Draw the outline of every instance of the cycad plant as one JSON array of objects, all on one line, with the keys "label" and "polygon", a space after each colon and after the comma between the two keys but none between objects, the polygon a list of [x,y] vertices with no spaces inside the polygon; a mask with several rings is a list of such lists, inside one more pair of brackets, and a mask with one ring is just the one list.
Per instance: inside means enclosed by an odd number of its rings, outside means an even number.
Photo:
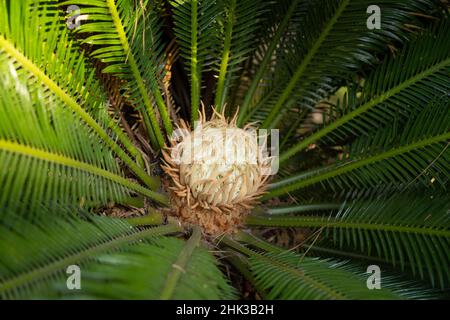
[{"label": "cycad plant", "polygon": [[[447,2],[438,0],[274,0],[68,0],[0,0],[0,297],[4,299],[31,298],[196,299],[262,298],[267,299],[422,299],[447,297],[450,286],[450,25]],[[221,152],[257,153],[262,149],[245,139],[249,129],[279,129],[279,157],[269,156],[280,165],[275,175],[263,174],[268,164],[259,158],[255,163],[210,163],[184,144],[197,133],[209,142],[196,151],[211,158]],[[380,28],[370,28],[368,6],[380,8]],[[209,133],[232,129],[231,145]],[[189,165],[175,161],[177,153],[195,158]],[[275,135],[267,130],[266,141]],[[78,284],[73,275],[79,270]]]}]

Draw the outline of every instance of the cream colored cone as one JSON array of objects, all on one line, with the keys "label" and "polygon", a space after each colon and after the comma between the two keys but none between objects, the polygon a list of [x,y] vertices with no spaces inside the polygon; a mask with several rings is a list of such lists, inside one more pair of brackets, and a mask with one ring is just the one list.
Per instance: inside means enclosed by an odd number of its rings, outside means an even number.
[{"label": "cream colored cone", "polygon": [[243,129],[238,128],[236,124],[236,114],[229,123],[223,113],[219,114],[215,110],[211,120],[207,121],[203,110],[200,114],[199,124],[192,130],[183,121],[178,129],[184,130],[179,141],[174,139],[170,140],[171,145],[163,154],[165,164],[162,168],[170,178],[169,185],[174,214],[184,223],[200,225],[205,233],[213,235],[232,232],[242,223],[245,217],[253,207],[264,190],[267,183],[267,176],[262,173],[267,173],[270,162],[263,155],[258,143],[256,131],[251,132],[251,126],[247,126]]}]

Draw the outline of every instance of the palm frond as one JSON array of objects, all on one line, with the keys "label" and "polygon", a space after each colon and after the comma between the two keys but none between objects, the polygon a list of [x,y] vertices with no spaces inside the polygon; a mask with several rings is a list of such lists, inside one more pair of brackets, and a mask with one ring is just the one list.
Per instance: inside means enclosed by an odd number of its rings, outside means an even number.
[{"label": "palm frond", "polygon": [[272,226],[324,228],[324,236],[329,236],[332,240],[331,244],[339,248],[354,249],[373,257],[381,258],[404,271],[406,266],[422,279],[428,278],[433,286],[447,287],[450,283],[450,261],[448,254],[450,247],[450,219],[449,208],[450,198],[446,195],[420,196],[409,194],[399,194],[392,196],[384,196],[371,199],[354,201],[344,204],[338,212],[325,215],[287,216],[253,216],[248,219],[249,224]]},{"label": "palm frond", "polygon": [[[106,253],[123,252],[128,250],[137,243],[142,242],[146,243],[157,236],[180,231],[178,227],[170,225],[146,229],[136,229],[123,220],[111,218],[90,216],[89,222],[74,216],[69,217],[66,211],[63,218],[42,219],[38,222],[33,223],[19,218],[14,214],[3,216],[0,235],[1,240],[0,247],[0,297],[5,299],[39,297],[43,298],[53,296],[59,287],[65,287],[65,295],[71,291],[66,287],[66,268],[71,265],[78,265],[81,269],[83,282],[84,268],[98,260],[100,256],[107,257]],[[47,214],[47,218],[54,216],[55,207],[51,210],[45,210],[42,214]],[[68,210],[62,208],[58,210]]]},{"label": "palm frond", "polygon": [[[283,6],[283,2],[280,6],[281,8],[285,9],[282,16],[283,17],[278,26],[275,26],[276,30],[270,39],[268,44],[264,43],[259,53],[259,55],[264,57],[258,63],[257,71],[255,72],[243,98],[238,118],[238,123],[241,127],[248,118],[248,110],[254,99],[254,95],[264,76],[267,71],[268,67],[272,61],[274,52],[277,48],[279,42],[288,27],[289,23],[297,8],[300,0],[292,0],[287,7]],[[269,31],[272,29],[270,27],[266,26]]]},{"label": "palm frond", "polygon": [[[281,109],[293,91],[300,78],[304,75],[308,65],[317,53],[342,14],[348,5],[350,1],[344,0],[337,7],[337,2],[329,2],[319,10],[314,13],[313,9],[308,17],[315,19],[315,26],[319,25],[322,29],[320,33],[312,34],[301,37],[304,43],[311,41],[309,51],[305,54],[304,54],[300,64],[295,68],[291,78],[276,101],[271,111],[262,124],[262,127],[267,128],[276,126],[275,118],[279,113]],[[319,21],[328,21],[324,26],[318,23]],[[297,57],[302,56],[297,53]],[[325,85],[326,81],[323,82]]]},{"label": "palm frond", "polygon": [[174,30],[178,44],[181,49],[181,55],[184,59],[188,73],[190,74],[191,97],[191,118],[192,126],[197,119],[200,102],[200,95],[202,80],[202,71],[210,67],[213,62],[211,53],[217,50],[217,36],[219,32],[217,18],[223,9],[223,3],[219,0],[176,0],[170,2],[173,8]]},{"label": "palm frond", "polygon": [[344,154],[343,159],[332,165],[281,180],[271,185],[271,190],[267,198],[280,195],[321,182],[322,186],[333,190],[357,187],[361,188],[392,184],[398,185],[411,183],[417,180],[422,182],[424,186],[433,186],[437,185],[446,189],[450,176],[448,165],[450,158],[450,150],[448,141],[450,137],[450,113],[449,102],[447,98],[438,98],[431,102],[418,114],[413,116],[401,129],[395,122],[388,127],[368,137],[361,137],[354,142],[349,152]]},{"label": "palm frond", "polygon": [[103,205],[111,201],[119,201],[137,192],[159,201],[166,202],[165,197],[127,179],[121,171],[111,150],[101,145],[100,141],[82,120],[57,99],[50,106],[43,91],[36,89],[34,93],[29,92],[24,79],[16,73],[14,66],[5,70],[6,65],[0,59],[0,80],[3,84],[0,90],[0,111],[3,115],[0,119],[0,182],[2,186],[2,194],[0,198],[0,208],[15,209],[17,213],[38,214],[40,203],[91,206]]},{"label": "palm frond", "polygon": [[265,8],[264,2],[247,0],[238,2],[235,0],[227,0],[225,4],[222,26],[222,31],[219,35],[223,40],[220,56],[220,63],[218,67],[218,75],[217,86],[214,105],[219,112],[227,101],[227,92],[232,82],[236,79],[237,73],[242,64],[250,55],[255,49],[255,39],[254,35],[258,32],[261,25],[262,18],[261,16]]},{"label": "palm frond", "polygon": [[[167,299],[184,300],[199,299],[203,300],[216,299],[231,299],[235,297],[234,289],[228,283],[221,272],[217,267],[217,263],[214,258],[206,249],[199,247],[192,248],[189,256],[181,265],[179,258],[186,255],[186,243],[178,239],[165,237],[154,239],[149,243],[139,244],[123,252],[100,255],[97,261],[83,268],[83,286],[81,292],[74,292],[75,297],[81,297],[85,299],[95,298],[120,299],[124,298],[131,299]],[[67,297],[71,296],[66,290]],[[174,274],[179,275],[175,279]]]},{"label": "palm frond", "polygon": [[[110,0],[96,1],[70,0],[62,3],[62,5],[77,5],[80,9],[80,13],[87,16],[87,20],[74,30],[78,33],[85,33],[89,35],[81,42],[92,45],[94,50],[90,55],[108,65],[102,71],[106,73],[112,73],[126,80],[124,88],[135,108],[146,113],[152,126],[146,130],[152,131],[157,141],[153,141],[155,147],[164,147],[164,139],[158,123],[154,105],[158,107],[160,115],[167,133],[171,134],[172,126],[160,87],[162,83],[165,59],[161,37],[161,22],[156,14],[155,9],[148,1],[143,1],[136,9],[134,0]],[[146,110],[140,110],[142,104]]]},{"label": "palm frond", "polygon": [[415,39],[407,44],[404,49],[395,56],[387,59],[371,73],[365,82],[362,90],[360,99],[356,99],[357,92],[349,92],[349,97],[338,107],[330,110],[325,117],[324,127],[300,141],[288,150],[282,153],[280,157],[280,162],[284,162],[294,155],[321,139],[327,142],[341,141],[350,136],[366,135],[367,131],[374,130],[387,125],[397,117],[407,118],[421,110],[437,97],[448,95],[450,88],[449,76],[450,68],[450,46],[447,40],[450,34],[450,22],[448,19],[434,27],[435,31],[426,31]]},{"label": "palm frond", "polygon": [[[301,261],[301,257],[290,253],[283,254],[267,254],[263,257],[250,257],[250,266],[258,283],[264,288],[270,289],[267,299],[335,299],[339,300],[348,299],[421,299],[433,296],[420,288],[412,289],[410,283],[404,283],[392,277],[387,276],[383,277],[382,290],[368,290],[366,283],[368,276],[362,269],[341,261],[305,257]],[[410,287],[410,290],[395,290],[400,287]]]},{"label": "palm frond", "polygon": [[[256,284],[258,286],[267,292],[265,299],[281,299],[286,300],[293,299],[297,300],[304,299],[312,300],[327,299],[337,300],[358,299],[415,299],[428,298],[434,296],[432,291],[425,290],[413,282],[403,282],[398,276],[384,274],[381,284],[381,289],[375,290],[369,290],[367,286],[368,276],[362,268],[342,260],[313,258],[298,255],[289,251],[260,253],[253,251],[231,240],[225,240],[227,245],[234,247],[249,256],[248,261],[249,268]],[[407,286],[409,289],[398,290]]]},{"label": "palm frond", "polygon": [[[430,14],[437,11],[441,7],[439,3],[435,1],[419,2],[410,0],[405,7],[394,1],[387,0],[378,3],[383,9],[383,27],[379,30],[369,30],[366,25],[367,16],[362,14],[371,3],[367,1],[327,1],[324,5],[323,1],[314,1],[308,2],[309,6],[306,15],[302,15],[297,24],[298,28],[281,52],[273,69],[273,90],[268,91],[260,100],[265,102],[254,104],[253,116],[247,121],[261,121],[263,127],[270,128],[277,127],[286,111],[294,107],[305,108],[311,108],[320,100],[327,96],[338,87],[340,82],[347,79],[357,71],[377,63],[377,54],[386,52],[388,42],[391,46],[396,46],[406,40],[409,32],[405,30],[404,24],[415,25],[420,28],[426,25],[417,18],[416,13]],[[281,83],[274,79],[284,79]],[[280,71],[283,75],[277,77]],[[304,26],[315,26],[310,28]]]},{"label": "palm frond", "polygon": [[[133,156],[140,157],[139,153],[129,140],[120,130],[115,122],[108,117],[104,96],[101,92],[101,87],[94,77],[94,72],[86,63],[83,55],[78,52],[75,44],[70,40],[59,15],[58,8],[53,1],[45,0],[41,1],[31,0],[13,2],[2,0],[0,4],[0,10],[6,14],[0,21],[0,62],[4,65],[6,64],[27,79],[31,91],[36,89],[43,90],[46,102],[49,106],[56,100],[63,102],[65,106],[73,112],[99,137],[101,142],[115,152],[137,176],[148,185],[154,188],[158,185],[157,181],[149,176],[136,163],[106,131],[109,127]],[[35,33],[36,30],[42,30],[33,37],[25,37],[26,34]]]}]

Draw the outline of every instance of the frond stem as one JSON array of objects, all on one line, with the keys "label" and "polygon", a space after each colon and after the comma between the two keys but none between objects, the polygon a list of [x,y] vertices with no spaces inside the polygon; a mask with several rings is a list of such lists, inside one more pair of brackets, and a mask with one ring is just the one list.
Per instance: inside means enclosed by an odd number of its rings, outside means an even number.
[{"label": "frond stem", "polygon": [[199,245],[201,238],[201,231],[198,226],[194,226],[193,231],[191,237],[187,241],[184,247],[181,251],[177,259],[173,265],[171,270],[166,280],[165,285],[162,291],[160,298],[162,300],[168,300],[172,298],[174,294],[176,286],[190,259],[195,249]]},{"label": "frond stem", "polygon": [[221,61],[219,75],[217,83],[217,87],[215,99],[215,106],[217,111],[221,113],[225,98],[224,88],[226,75],[227,75],[227,69],[230,56],[231,41],[232,37],[233,29],[234,17],[234,13],[236,6],[236,0],[232,0],[229,7],[227,24],[226,26],[224,44]]},{"label": "frond stem", "polygon": [[198,4],[198,0],[192,0],[191,3],[191,57],[190,61],[191,75],[191,125],[194,126],[195,122],[198,118],[198,114],[200,97],[200,73],[198,69]]},{"label": "frond stem", "polygon": [[[408,145],[390,149],[388,151],[365,158],[360,160],[350,161],[327,172],[313,176],[292,184],[272,190],[262,198],[267,199],[287,193],[319,182],[345,173],[364,166],[412,151],[412,150],[421,148],[431,144],[438,143],[450,139],[450,132],[442,134],[415,142]],[[283,182],[281,181],[277,183]]]},{"label": "frond stem", "polygon": [[[158,124],[152,104],[149,97],[143,80],[133,54],[132,54],[128,40],[119,14],[114,0],[106,0],[112,19],[120,40],[133,75],[136,80],[138,87],[140,93],[147,111],[147,113],[150,119],[151,125],[157,141],[154,141],[161,149],[164,145],[164,139]],[[162,111],[161,115],[165,114],[166,116],[161,116],[167,122],[168,117],[166,108],[161,96],[160,99],[156,99],[157,103],[162,103]],[[160,90],[153,90],[156,91]]]},{"label": "frond stem", "polygon": [[302,228],[315,227],[350,229],[356,229],[375,230],[380,231],[422,234],[430,236],[450,237],[450,230],[446,230],[428,227],[423,227],[399,225],[390,225],[386,223],[366,223],[345,221],[333,220],[323,217],[302,216],[296,217],[283,217],[261,216],[251,216],[253,215],[247,217],[246,224],[254,226],[288,227],[298,227]]}]

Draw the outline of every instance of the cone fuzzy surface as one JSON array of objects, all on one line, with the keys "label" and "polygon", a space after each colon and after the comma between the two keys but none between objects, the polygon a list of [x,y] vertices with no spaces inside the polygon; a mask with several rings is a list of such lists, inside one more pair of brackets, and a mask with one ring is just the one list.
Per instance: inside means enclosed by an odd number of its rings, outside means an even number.
[{"label": "cone fuzzy surface", "polygon": [[216,235],[235,231],[256,203],[260,195],[264,192],[270,167],[270,161],[264,156],[254,129],[249,125],[241,129],[236,126],[236,116],[229,122],[225,116],[214,111],[211,119],[207,121],[204,112],[200,112],[200,118],[193,131],[183,120],[178,128],[178,134],[171,137],[170,142],[171,146],[163,152],[165,163],[162,168],[170,178],[167,182],[172,204],[170,214],[177,216],[181,223],[187,226],[195,224],[200,226],[205,234]]}]

